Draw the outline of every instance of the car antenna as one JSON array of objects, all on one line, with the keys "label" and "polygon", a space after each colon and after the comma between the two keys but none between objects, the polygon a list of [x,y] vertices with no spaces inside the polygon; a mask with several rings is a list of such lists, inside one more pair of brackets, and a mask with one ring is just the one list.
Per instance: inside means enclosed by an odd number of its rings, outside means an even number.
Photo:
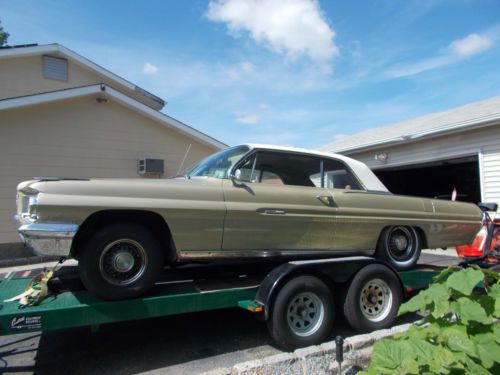
[{"label": "car antenna", "polygon": [[177,174],[178,176],[181,172],[185,161],[188,155],[191,148],[192,144],[190,143],[183,158],[178,170]]}]

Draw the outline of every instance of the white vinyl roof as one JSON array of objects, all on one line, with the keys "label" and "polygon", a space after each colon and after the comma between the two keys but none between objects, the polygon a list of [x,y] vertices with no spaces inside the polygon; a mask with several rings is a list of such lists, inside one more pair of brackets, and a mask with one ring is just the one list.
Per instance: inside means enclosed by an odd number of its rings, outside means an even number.
[{"label": "white vinyl roof", "polygon": [[336,159],[340,160],[350,167],[362,183],[367,190],[387,192],[389,191],[378,178],[370,169],[367,165],[359,161],[343,155],[307,149],[284,146],[261,144],[250,144],[244,144],[252,149],[276,150],[279,151],[299,153],[304,154]]},{"label": "white vinyl roof", "polygon": [[391,125],[381,127],[371,128],[356,134],[340,138],[319,148],[322,150],[334,152],[351,153],[389,145],[420,140],[428,137],[432,137],[486,126],[497,125],[500,123],[500,95],[489,99],[444,111],[433,113]]}]

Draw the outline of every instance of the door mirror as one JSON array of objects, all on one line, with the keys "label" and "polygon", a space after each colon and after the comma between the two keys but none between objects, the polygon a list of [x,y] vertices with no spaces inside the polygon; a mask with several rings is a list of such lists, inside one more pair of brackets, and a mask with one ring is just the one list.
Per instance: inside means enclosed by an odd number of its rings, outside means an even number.
[{"label": "door mirror", "polygon": [[237,169],[232,173],[231,178],[232,180],[237,181],[241,181],[241,170],[239,169]]}]

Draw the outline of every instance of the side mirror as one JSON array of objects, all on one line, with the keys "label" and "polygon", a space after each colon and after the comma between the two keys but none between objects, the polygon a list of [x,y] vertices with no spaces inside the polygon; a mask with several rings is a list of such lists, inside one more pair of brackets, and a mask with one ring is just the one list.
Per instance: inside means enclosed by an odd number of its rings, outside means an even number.
[{"label": "side mirror", "polygon": [[237,169],[232,173],[231,178],[234,181],[240,181],[241,179],[241,170],[239,169]]}]

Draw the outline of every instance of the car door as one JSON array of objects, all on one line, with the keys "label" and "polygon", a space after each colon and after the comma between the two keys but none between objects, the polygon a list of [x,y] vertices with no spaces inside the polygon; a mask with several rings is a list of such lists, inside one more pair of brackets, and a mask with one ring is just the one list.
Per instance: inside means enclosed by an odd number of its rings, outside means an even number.
[{"label": "car door", "polygon": [[222,184],[227,211],[224,223],[223,251],[234,251],[234,256],[261,256],[294,253],[312,253],[333,249],[333,238],[336,208],[331,205],[331,195],[329,191],[321,187],[320,159],[314,156],[274,151],[258,151],[244,160],[238,168],[240,172],[240,180],[227,179]]}]

